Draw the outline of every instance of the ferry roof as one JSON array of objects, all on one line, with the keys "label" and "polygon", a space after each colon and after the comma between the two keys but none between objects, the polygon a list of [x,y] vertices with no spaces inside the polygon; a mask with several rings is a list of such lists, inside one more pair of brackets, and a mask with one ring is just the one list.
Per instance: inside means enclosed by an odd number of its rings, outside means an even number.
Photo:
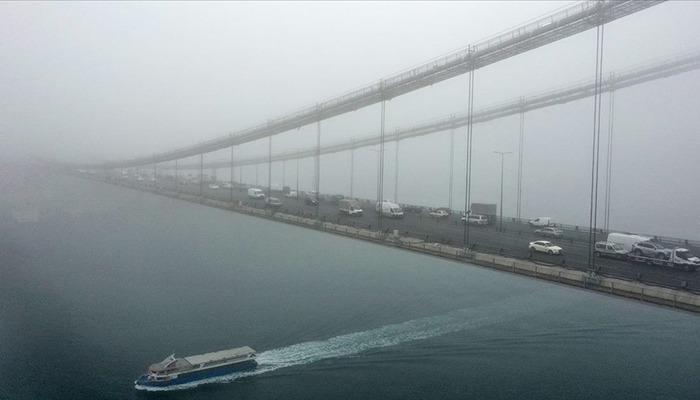
[{"label": "ferry roof", "polygon": [[186,361],[193,365],[219,360],[225,359],[229,359],[250,354],[255,352],[253,349],[247,346],[225,350],[198,355],[183,357]]}]

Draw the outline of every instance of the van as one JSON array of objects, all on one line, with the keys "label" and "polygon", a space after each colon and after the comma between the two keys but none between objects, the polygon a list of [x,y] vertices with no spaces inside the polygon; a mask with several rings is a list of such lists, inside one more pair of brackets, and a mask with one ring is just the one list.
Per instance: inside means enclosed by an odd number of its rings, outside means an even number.
[{"label": "van", "polygon": [[403,218],[404,214],[402,209],[398,204],[385,200],[380,203],[376,203],[376,211],[381,213],[381,215],[386,216],[393,218]]},{"label": "van", "polygon": [[594,248],[595,254],[598,258],[602,256],[621,259],[626,259],[628,252],[623,249],[623,247],[618,244],[610,242],[605,241],[595,242]]},{"label": "van", "polygon": [[359,204],[356,200],[352,199],[340,199],[339,202],[339,213],[346,214],[350,216],[363,216],[363,211]]},{"label": "van", "polygon": [[528,222],[531,226],[542,227],[553,225],[550,217],[538,217],[529,221]]},{"label": "van", "polygon": [[609,233],[607,238],[607,242],[613,243],[619,245],[623,250],[627,252],[631,252],[634,246],[638,243],[643,242],[649,241],[653,238],[633,234],[615,233]]},{"label": "van", "polygon": [[252,199],[262,199],[266,198],[264,193],[261,189],[255,188],[249,188],[248,191],[248,197]]},{"label": "van", "polygon": [[460,217],[462,222],[467,222],[472,225],[487,225],[489,222],[488,217],[484,215],[474,214],[470,214],[468,218],[464,216]]}]

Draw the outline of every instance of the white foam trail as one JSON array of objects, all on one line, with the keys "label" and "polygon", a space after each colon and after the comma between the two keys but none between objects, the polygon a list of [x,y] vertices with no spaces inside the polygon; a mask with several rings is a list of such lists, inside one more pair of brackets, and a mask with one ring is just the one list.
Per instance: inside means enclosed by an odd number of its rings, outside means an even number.
[{"label": "white foam trail", "polygon": [[338,336],[321,341],[305,342],[259,353],[257,357],[258,367],[252,371],[242,372],[165,388],[151,388],[137,387],[137,389],[154,390],[177,390],[186,389],[209,383],[227,383],[243,377],[258,375],[282,368],[307,364],[325,359],[343,357],[374,349],[397,345],[402,343],[430,338],[451,333],[490,325],[524,316],[533,311],[541,312],[556,303],[546,295],[548,291],[542,290],[524,296],[512,297],[497,303],[454,311],[446,314],[412,320],[396,324],[388,325],[375,329]]}]

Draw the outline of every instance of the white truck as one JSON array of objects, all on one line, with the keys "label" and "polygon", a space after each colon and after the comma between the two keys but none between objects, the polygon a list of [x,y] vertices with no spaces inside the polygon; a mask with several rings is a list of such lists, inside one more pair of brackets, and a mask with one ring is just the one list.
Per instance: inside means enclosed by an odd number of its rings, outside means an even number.
[{"label": "white truck", "polygon": [[339,202],[339,213],[344,214],[351,216],[363,216],[363,211],[359,204],[356,200],[352,199],[340,199]]},{"label": "white truck", "polygon": [[633,234],[615,233],[609,233],[607,238],[607,242],[616,244],[620,246],[627,252],[631,252],[635,244],[640,242],[649,241],[653,239],[650,237]]},{"label": "white truck", "polygon": [[684,248],[676,248],[672,249],[666,249],[665,253],[656,257],[651,257],[630,253],[627,256],[628,260],[645,263],[649,265],[657,265],[672,268],[682,269],[686,271],[696,271],[700,266],[700,258],[691,254],[689,250]]},{"label": "white truck", "polygon": [[689,250],[684,248],[664,249],[661,251],[655,251],[653,255],[648,254],[638,251],[637,245],[652,241],[652,237],[631,234],[615,233],[608,234],[607,242],[617,244],[627,252],[627,259],[631,261],[673,268],[682,269],[686,271],[696,271],[700,266],[700,258],[691,254]]},{"label": "white truck", "polygon": [[403,211],[399,205],[387,200],[385,200],[380,203],[376,203],[376,211],[381,213],[383,216],[387,216],[393,218],[403,218],[404,214]]},{"label": "white truck", "polygon": [[247,192],[248,193],[248,197],[252,199],[262,199],[266,198],[264,193],[261,189],[255,188],[249,188]]}]

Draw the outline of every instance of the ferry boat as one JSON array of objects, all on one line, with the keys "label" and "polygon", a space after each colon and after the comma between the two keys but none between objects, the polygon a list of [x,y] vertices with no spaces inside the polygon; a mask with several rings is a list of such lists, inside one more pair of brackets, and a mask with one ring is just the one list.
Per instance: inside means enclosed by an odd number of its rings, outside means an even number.
[{"label": "ferry boat", "polygon": [[255,369],[257,365],[256,359],[256,351],[246,346],[238,348],[178,358],[173,354],[162,361],[151,365],[147,373],[138,378],[135,382],[135,389],[161,388],[183,384],[229,374],[235,372]]}]

